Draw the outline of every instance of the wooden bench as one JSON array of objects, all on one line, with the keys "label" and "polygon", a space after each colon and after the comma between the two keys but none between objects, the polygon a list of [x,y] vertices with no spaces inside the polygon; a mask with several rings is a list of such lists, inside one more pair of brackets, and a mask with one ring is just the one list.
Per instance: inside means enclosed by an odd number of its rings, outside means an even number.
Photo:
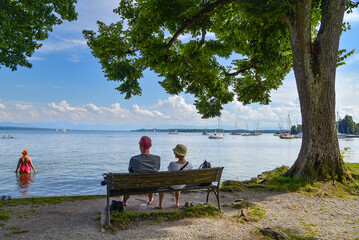
[{"label": "wooden bench", "polygon": [[[187,170],[172,172],[141,173],[110,173],[104,174],[107,184],[107,203],[106,212],[107,224],[110,225],[110,197],[124,195],[130,195],[154,193],[179,191],[190,190],[207,189],[207,195],[206,202],[207,204],[210,192],[214,193],[216,197],[219,210],[221,210],[219,192],[221,176],[222,176],[223,167],[218,167],[214,168],[191,170]],[[184,189],[176,189],[169,187],[176,185],[185,185]]]}]

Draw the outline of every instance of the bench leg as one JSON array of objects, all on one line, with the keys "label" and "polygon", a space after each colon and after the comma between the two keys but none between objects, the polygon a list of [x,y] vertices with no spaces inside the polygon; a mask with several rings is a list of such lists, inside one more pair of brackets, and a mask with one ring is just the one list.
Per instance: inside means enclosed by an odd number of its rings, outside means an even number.
[{"label": "bench leg", "polygon": [[218,208],[221,212],[220,198],[219,193],[219,188],[217,188],[217,190],[212,189],[208,189],[207,191],[206,204],[208,204],[209,199],[209,195],[211,191],[213,191],[216,197],[218,206]]},{"label": "bench leg", "polygon": [[217,200],[218,208],[222,213],[220,202],[219,188],[217,186],[217,191],[213,190],[213,192],[215,193]]},{"label": "bench leg", "polygon": [[208,188],[210,189],[207,189],[207,195],[206,200],[206,204],[208,204],[209,196],[209,195],[212,190],[213,189]]},{"label": "bench leg", "polygon": [[109,193],[107,193],[107,202],[106,213],[107,227],[109,227],[110,223],[110,206],[109,202],[110,204],[110,198],[109,200],[110,196],[109,198]]}]

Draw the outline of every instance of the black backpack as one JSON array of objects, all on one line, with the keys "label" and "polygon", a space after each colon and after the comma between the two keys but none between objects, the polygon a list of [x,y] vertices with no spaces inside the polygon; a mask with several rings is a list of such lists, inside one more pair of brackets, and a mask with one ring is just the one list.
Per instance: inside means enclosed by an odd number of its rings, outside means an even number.
[{"label": "black backpack", "polygon": [[112,203],[110,207],[110,211],[112,212],[116,211],[119,212],[124,211],[124,209],[123,202],[121,201],[112,200]]},{"label": "black backpack", "polygon": [[205,159],[204,162],[200,165],[199,169],[202,169],[211,168],[211,163],[206,161]]},{"label": "black backpack", "polygon": [[[204,162],[200,165],[199,169],[204,169],[211,168],[211,163],[206,161],[205,159]],[[208,186],[212,184],[211,182],[209,183],[204,183],[198,184],[201,186]]]}]

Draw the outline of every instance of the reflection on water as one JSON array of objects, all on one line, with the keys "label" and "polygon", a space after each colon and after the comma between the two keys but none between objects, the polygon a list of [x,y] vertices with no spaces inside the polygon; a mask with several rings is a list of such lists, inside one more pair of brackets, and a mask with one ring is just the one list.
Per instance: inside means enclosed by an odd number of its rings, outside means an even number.
[{"label": "reflection on water", "polygon": [[17,173],[16,176],[17,181],[17,185],[19,186],[20,193],[23,195],[27,195],[28,191],[31,186],[31,184],[34,179],[34,175],[31,175],[31,173]]}]

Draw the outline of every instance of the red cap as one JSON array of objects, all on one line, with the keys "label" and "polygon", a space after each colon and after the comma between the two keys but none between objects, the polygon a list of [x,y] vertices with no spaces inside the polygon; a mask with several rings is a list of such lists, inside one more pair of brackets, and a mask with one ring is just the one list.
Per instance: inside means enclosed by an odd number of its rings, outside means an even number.
[{"label": "red cap", "polygon": [[24,156],[28,154],[28,151],[26,150],[25,149],[22,153]]},{"label": "red cap", "polygon": [[141,145],[139,146],[143,146],[145,149],[149,149],[152,145],[151,139],[147,136],[142,136],[139,143]]}]

